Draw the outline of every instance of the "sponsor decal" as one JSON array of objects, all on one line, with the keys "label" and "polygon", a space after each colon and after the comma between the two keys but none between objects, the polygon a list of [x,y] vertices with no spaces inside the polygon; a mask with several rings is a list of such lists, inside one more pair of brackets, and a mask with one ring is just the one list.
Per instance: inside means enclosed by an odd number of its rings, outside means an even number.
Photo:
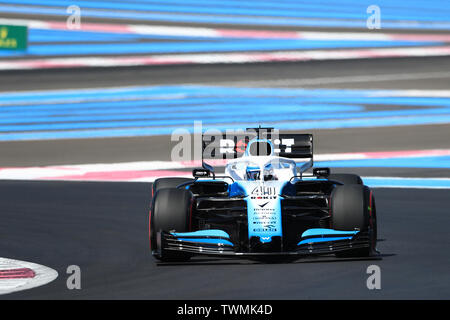
[{"label": "sponsor decal", "polygon": [[281,227],[280,204],[277,187],[273,185],[259,184],[249,187],[249,204],[248,208],[249,218],[249,236],[258,236],[262,242],[268,242],[274,236],[281,236]]},{"label": "sponsor decal", "polygon": [[277,198],[277,195],[275,187],[265,186],[261,185],[256,187],[252,190],[250,198],[253,199],[272,200]]},{"label": "sponsor decal", "polygon": [[19,50],[27,50],[28,34],[28,30],[26,26],[4,25],[0,25],[0,49]]}]

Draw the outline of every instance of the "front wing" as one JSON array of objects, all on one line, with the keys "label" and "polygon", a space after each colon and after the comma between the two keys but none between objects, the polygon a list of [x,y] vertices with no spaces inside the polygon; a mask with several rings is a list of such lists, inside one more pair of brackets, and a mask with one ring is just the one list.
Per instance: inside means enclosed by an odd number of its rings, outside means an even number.
[{"label": "front wing", "polygon": [[301,239],[294,251],[260,252],[241,252],[237,251],[228,234],[221,230],[206,230],[184,233],[178,233],[161,231],[157,233],[157,249],[154,255],[160,255],[165,251],[187,253],[198,255],[241,257],[270,256],[282,256],[295,255],[300,256],[323,255],[370,247],[370,238],[368,232],[354,231],[341,231],[329,229],[316,228],[318,229],[309,229],[302,234]]}]

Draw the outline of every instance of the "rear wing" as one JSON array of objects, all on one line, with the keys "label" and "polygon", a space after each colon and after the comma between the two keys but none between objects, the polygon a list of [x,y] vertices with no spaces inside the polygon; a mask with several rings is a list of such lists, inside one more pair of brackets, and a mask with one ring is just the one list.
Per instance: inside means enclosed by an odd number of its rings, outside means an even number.
[{"label": "rear wing", "polygon": [[208,159],[234,159],[242,157],[245,153],[249,142],[253,140],[270,143],[272,150],[265,150],[267,143],[264,144],[264,147],[260,147],[260,144],[256,145],[256,151],[252,151],[251,155],[256,156],[263,156],[272,155],[289,158],[309,159],[307,168],[312,167],[313,161],[313,134],[284,133],[272,128],[260,128],[248,128],[244,130],[227,131],[225,134],[219,131],[208,131],[202,135],[202,162]]}]

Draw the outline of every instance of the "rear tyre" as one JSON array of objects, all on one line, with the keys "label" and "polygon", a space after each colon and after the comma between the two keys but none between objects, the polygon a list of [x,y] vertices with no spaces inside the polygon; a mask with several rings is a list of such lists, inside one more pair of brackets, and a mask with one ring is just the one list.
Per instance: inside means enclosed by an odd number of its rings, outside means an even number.
[{"label": "rear tyre", "polygon": [[149,221],[150,243],[151,250],[156,258],[162,261],[187,261],[192,255],[181,252],[173,252],[164,250],[160,253],[156,255],[157,243],[157,232],[162,231],[167,231],[186,232],[190,230],[193,197],[191,192],[185,189],[165,188],[157,191],[153,198]]},{"label": "rear tyre", "polygon": [[336,256],[343,257],[365,257],[369,256],[375,251],[377,235],[376,222],[376,214],[375,201],[372,193],[367,186],[355,184],[337,186],[333,191],[331,195],[331,222],[333,229],[348,231],[357,229],[363,232],[368,232],[370,240],[369,239],[370,246],[367,248],[360,248],[347,251],[340,253],[336,253]]},{"label": "rear tyre", "polygon": [[361,177],[355,174],[348,174],[342,173],[344,174],[330,174],[328,177],[329,180],[334,180],[340,182],[345,185],[350,184],[357,184],[362,185],[363,183]]}]

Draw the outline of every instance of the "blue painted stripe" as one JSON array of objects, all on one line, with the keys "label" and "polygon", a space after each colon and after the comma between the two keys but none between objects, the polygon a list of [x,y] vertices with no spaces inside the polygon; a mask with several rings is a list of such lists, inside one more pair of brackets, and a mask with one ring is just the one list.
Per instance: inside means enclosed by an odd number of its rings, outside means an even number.
[{"label": "blue painted stripe", "polygon": [[28,39],[30,43],[49,42],[105,42],[130,41],[162,39],[169,40],[179,40],[188,41],[193,40],[202,41],[206,40],[210,41],[224,40],[220,37],[205,37],[195,36],[197,37],[183,36],[157,35],[138,34],[126,33],[104,32],[69,30],[39,29],[29,28],[28,35]]},{"label": "blue painted stripe", "polygon": [[[348,19],[367,19],[367,15],[366,10],[368,6],[357,2],[353,2],[351,7],[346,12],[335,10],[312,10],[307,7],[302,7],[302,10],[282,9],[276,6],[269,8],[263,8],[259,6],[247,7],[235,6],[231,7],[217,6],[193,5],[185,5],[183,1],[171,4],[161,3],[112,2],[88,1],[79,0],[75,3],[83,8],[90,9],[104,9],[115,10],[138,11],[153,11],[171,13],[209,14],[243,16],[262,16],[304,18],[325,18]],[[436,10],[432,12],[413,10],[404,5],[398,10],[388,7],[384,8],[383,13],[384,19],[393,20],[438,21],[448,21],[448,17]],[[61,7],[66,8],[74,3],[70,0],[45,0],[45,6]],[[36,5],[35,0],[8,0],[4,2],[11,4],[30,5]],[[446,6],[442,5],[445,11]],[[401,4],[401,2],[396,3]]]},{"label": "blue painted stripe", "polygon": [[[148,125],[154,124],[171,125],[177,124],[188,125],[198,118],[198,113],[202,112],[202,117],[210,117],[215,119],[219,122],[223,121],[220,117],[224,119],[230,116],[230,112],[235,112],[239,114],[239,117],[247,117],[247,119],[254,119],[255,108],[258,107],[258,116],[269,116],[273,119],[284,120],[299,118],[307,119],[318,118],[322,118],[313,116],[304,117],[301,113],[308,112],[328,112],[324,117],[329,117],[335,113],[340,112],[346,112],[358,108],[352,106],[308,105],[304,106],[294,105],[269,105],[261,104],[258,106],[250,106],[245,105],[219,105],[197,106],[185,106],[174,108],[167,110],[167,107],[144,107],[138,108],[131,105],[125,105],[125,108],[107,109],[69,109],[63,108],[55,110],[32,110],[28,111],[24,110],[15,112],[5,112],[0,119],[0,124],[9,125],[21,123],[13,127],[0,125],[0,132],[3,128],[7,130],[14,128],[24,128],[33,129],[30,125],[44,123],[67,123],[93,121],[134,120],[144,120],[148,121]],[[282,113],[273,118],[273,108],[277,108]],[[355,114],[356,117],[363,117],[366,115],[362,114]],[[336,114],[336,117],[343,117],[343,114]],[[249,108],[242,109],[244,106]]]},{"label": "blue painted stripe", "polygon": [[[296,121],[294,123],[292,114],[280,114],[274,115],[269,112],[265,115],[270,116],[271,121],[266,123],[271,125],[275,125],[279,128],[302,128],[300,129],[325,128],[362,127],[388,126],[411,125],[437,123],[450,123],[450,113],[443,113],[433,116],[414,116],[396,119],[386,117],[382,118],[330,120]],[[149,127],[158,126],[170,126],[168,134],[177,128],[193,126],[193,122],[199,119],[194,116],[189,118],[178,118],[172,119],[168,117],[165,119],[155,120],[151,118],[135,120],[134,116],[132,120],[124,120],[125,117],[120,120],[102,121],[90,121],[70,122],[64,123],[58,122],[31,124],[12,124],[0,126],[0,132],[9,132],[53,130],[88,129],[117,128]],[[217,118],[212,119],[205,119],[202,124],[211,127],[218,127],[224,130],[232,126],[242,128],[243,118],[238,118],[234,119],[230,118],[225,119]],[[253,112],[242,112],[242,116],[251,123],[258,123],[264,114],[256,114]],[[279,121],[291,122],[279,124]],[[230,115],[225,112],[225,115]],[[220,124],[226,123],[226,125]]]},{"label": "blue painted stripe", "polygon": [[[340,12],[360,12],[365,10],[368,5],[359,1],[329,1],[323,0],[316,2],[304,2],[295,0],[291,1],[258,1],[258,8],[293,10],[310,10]],[[255,8],[255,1],[227,0],[222,0],[218,1],[210,0],[164,0],[164,4],[182,4],[191,6],[214,7],[229,7],[234,8],[237,6],[247,8]],[[445,15],[448,10],[445,5],[436,1],[430,1],[425,4],[423,1],[411,1],[407,3],[408,12],[427,12],[436,15]],[[377,4],[393,12],[404,10],[404,2],[398,2],[392,1],[377,1]],[[163,2],[160,0],[133,0],[132,3],[141,4],[148,4],[152,3],[157,4]],[[120,0],[112,0],[111,2],[124,2]]]},{"label": "blue painted stripe", "polygon": [[306,99],[326,99],[330,100],[345,99],[365,99],[363,100],[352,100],[356,103],[369,103],[373,101],[380,104],[388,99],[389,103],[406,104],[417,102],[421,104],[435,103],[435,101],[442,105],[448,105],[450,97],[443,98],[421,97],[397,97],[389,90],[314,89],[259,88],[231,87],[209,86],[181,85],[174,86],[164,86],[130,87],[51,91],[36,91],[26,92],[0,93],[0,103],[18,103],[35,102],[38,98],[40,103],[67,99],[78,100],[102,100],[126,99],[144,98],[151,99],[167,99],[202,98],[226,99],[234,97],[265,97],[269,96],[288,98],[300,97]]},{"label": "blue painted stripe", "polygon": [[[450,179],[428,178],[399,178],[377,177],[362,177],[365,184],[373,188],[403,188],[438,189],[450,189]],[[450,166],[445,168],[450,169]]]},{"label": "blue painted stripe", "polygon": [[[141,136],[158,135],[170,135],[175,129],[181,127],[172,127],[152,126],[154,127],[126,128],[115,128],[103,129],[81,130],[55,131],[27,132],[15,133],[6,133],[0,134],[0,141],[21,140],[59,139],[70,138],[87,138]],[[354,121],[330,121],[315,123],[308,122],[304,123],[295,122],[289,123],[265,122],[261,123],[260,121],[252,122],[237,121],[234,123],[229,123],[222,125],[203,125],[204,130],[210,129],[227,130],[240,129],[253,126],[260,124],[265,125],[271,125],[283,130],[302,130],[318,128],[368,127],[374,127],[394,125],[410,125],[425,124],[450,123],[450,117],[434,117],[430,119],[423,117],[416,117],[409,122],[401,121],[403,122],[395,121],[389,122],[384,119],[378,119],[361,123]],[[192,123],[183,128],[193,133]]]},{"label": "blue painted stripe", "polygon": [[[176,128],[185,128],[192,133],[194,120],[202,121],[204,131],[211,128],[223,130],[230,129],[240,129],[260,124],[273,126],[283,130],[301,130],[327,128],[366,127],[450,123],[450,98],[410,97],[395,97],[396,91],[383,90],[295,89],[261,88],[237,88],[202,86],[158,86],[83,90],[71,90],[44,92],[28,92],[0,94],[0,136],[0,140],[111,137],[171,134]],[[336,165],[347,166],[373,166],[370,162],[364,163],[361,159],[360,163],[342,162]],[[262,124],[260,119],[267,119]],[[385,110],[377,110],[380,106]]]},{"label": "blue painted stripe", "polygon": [[[92,97],[75,94],[72,96],[57,98],[42,96],[37,93],[34,97],[23,97],[7,95],[0,95],[0,106],[2,106],[2,110],[17,110],[28,105],[39,108],[55,109],[59,107],[58,103],[63,103],[68,105],[75,104],[82,106],[86,103],[96,103],[101,107],[106,101],[117,104],[134,103],[137,105],[144,103],[151,105],[178,105],[201,104],[224,104],[229,103],[256,104],[262,101],[281,104],[286,103],[295,103],[301,105],[338,104],[361,104],[378,105],[382,104],[397,105],[433,107],[442,107],[449,108],[450,98],[402,97],[376,97],[364,96],[364,92],[358,97],[346,96],[341,97],[332,95],[327,96],[325,92],[323,97],[308,96],[308,93],[291,95],[285,94],[281,91],[275,96],[289,98],[281,100],[270,96],[272,94],[267,92],[267,96],[256,92],[252,95],[229,92],[215,92],[207,87],[205,87],[203,93],[196,94],[192,95],[188,92],[184,93],[183,88],[179,88],[179,97],[168,94],[160,97],[150,91],[142,94],[138,94],[122,92],[115,95],[110,95],[105,92],[99,92]],[[227,96],[219,96],[223,94]]]},{"label": "blue painted stripe", "polygon": [[[93,122],[61,123],[56,123],[29,125],[19,125],[1,126],[0,131],[5,132],[14,132],[32,130],[59,130],[82,129],[123,128],[129,128],[124,131],[131,135],[141,134],[146,135],[171,134],[176,128],[183,128],[193,133],[193,121],[176,119],[174,120],[163,120],[159,121],[143,120],[118,121],[102,122],[97,123]],[[333,120],[277,122],[280,121],[289,121],[293,119],[285,115],[282,120],[280,115],[275,121],[275,117],[271,117],[273,121],[266,121],[262,123],[265,125],[275,126],[280,129],[293,130],[347,128],[376,127],[391,126],[429,124],[450,123],[450,114],[430,116],[419,116],[395,119],[387,118],[353,119]],[[204,119],[203,124],[204,129],[218,129],[223,131],[227,129],[239,129],[260,123],[260,117],[254,115],[245,119]],[[114,136],[114,131],[107,130],[102,132],[98,131],[97,134],[107,136],[111,134]],[[136,128],[138,127],[149,127],[147,128]],[[6,137],[2,136],[1,139]]]},{"label": "blue painted stripe", "polygon": [[139,36],[141,35],[118,33],[88,32],[84,31],[64,30],[56,30],[38,29],[30,28],[28,32],[28,39],[31,44],[42,42],[89,42],[96,41],[94,42],[111,41],[128,41],[137,40],[143,37]]},{"label": "blue painted stripe", "polygon": [[[90,130],[81,130],[51,131],[45,130],[38,132],[0,133],[0,141],[23,140],[60,139],[90,138],[113,137],[151,136],[152,135],[171,135],[175,129],[180,127],[167,127],[159,126],[145,127],[146,121],[139,123],[132,123],[135,125],[140,124],[144,126],[138,128],[123,124],[113,128],[103,129],[97,128]],[[442,117],[412,117],[407,121],[400,119],[397,121],[389,121],[389,119],[373,119],[362,122],[354,120],[348,121],[344,120],[340,121],[304,122],[292,122],[286,123],[253,121],[255,122],[246,122],[237,120],[223,125],[203,125],[204,130],[215,128],[224,131],[228,129],[231,130],[254,126],[259,124],[275,126],[281,130],[300,130],[324,128],[364,127],[373,127],[426,124],[450,123],[450,116]],[[192,123],[183,128],[193,133]],[[77,127],[81,129],[83,125],[78,125]],[[107,128],[107,124],[102,127]]]},{"label": "blue painted stripe", "polygon": [[[258,17],[247,17],[243,16],[239,17],[214,15],[210,14],[206,15],[192,14],[177,14],[138,12],[116,11],[110,11],[91,9],[83,10],[83,16],[87,17],[104,18],[127,19],[150,21],[181,22],[188,23],[232,24],[262,25],[283,26],[328,27],[355,28],[366,28],[366,22],[367,16],[362,17],[361,19],[347,20],[329,18],[319,19],[283,18],[269,17],[264,16]],[[428,22],[415,21],[409,20],[399,20],[399,21],[383,19],[382,24],[383,28],[402,29],[422,29],[426,30],[443,29],[447,30],[450,29],[450,23],[447,21],[441,21],[433,19]],[[21,7],[0,5],[0,12],[12,13],[67,16],[65,8],[25,7]]]},{"label": "blue painted stripe", "polygon": [[[299,97],[293,97],[284,101],[273,97],[218,97],[187,97],[180,99],[152,99],[151,97],[138,99],[137,97],[129,99],[122,97],[122,99],[103,99],[99,97],[98,101],[93,100],[85,102],[82,101],[78,102],[74,99],[60,100],[54,103],[48,102],[43,98],[26,101],[21,101],[21,103],[4,102],[0,102],[0,112],[6,115],[24,112],[43,112],[39,114],[58,114],[68,111],[109,110],[117,111],[120,110],[125,112],[131,108],[143,108],[149,111],[180,111],[185,110],[194,111],[199,108],[205,110],[222,108],[226,107],[231,109],[235,106],[248,106],[252,108],[258,105],[277,106],[285,106],[293,111],[298,110],[306,112],[313,111],[319,109],[326,111],[362,111],[364,108],[358,105],[352,105],[353,101],[343,101],[345,104],[327,103],[320,103],[320,99],[307,99]],[[436,102],[436,106],[442,106],[442,104]]]},{"label": "blue painted stripe", "polygon": [[[218,52],[264,51],[283,50],[318,49],[333,48],[369,48],[413,46],[419,46],[430,45],[430,42],[408,41],[381,41],[341,40],[311,40],[299,39],[261,40],[256,40],[214,41],[163,43],[150,43],[146,42],[136,43],[123,42],[119,43],[97,43],[75,44],[70,43],[66,44],[31,44],[25,52],[17,51],[0,51],[0,56],[27,56],[80,55],[78,56],[99,54],[106,55],[129,54],[181,53]],[[442,44],[439,42],[433,42],[437,45]]]},{"label": "blue painted stripe", "polygon": [[3,106],[2,110],[14,110],[15,105],[20,109],[26,105],[49,108],[58,108],[60,103],[70,104],[76,102],[82,107],[81,103],[98,102],[100,107],[102,102],[111,101],[111,103],[133,103],[140,104],[145,99],[149,105],[198,104],[225,103],[229,102],[233,103],[256,104],[262,101],[277,102],[281,105],[285,102],[303,104],[321,104],[325,103],[334,104],[340,103],[349,104],[370,104],[375,105],[384,104],[395,105],[424,106],[428,107],[433,106],[450,108],[450,98],[410,97],[400,97],[390,96],[390,92],[384,92],[384,96],[372,96],[378,91],[360,91],[356,90],[350,94],[345,90],[338,92],[334,90],[294,90],[276,89],[261,91],[256,88],[250,92],[246,90],[237,91],[232,88],[201,87],[195,89],[181,86],[177,88],[168,87],[157,90],[152,87],[129,91],[120,89],[112,90],[106,89],[90,92],[83,91],[50,93],[44,92],[5,94],[0,94],[0,106]]},{"label": "blue painted stripe", "polygon": [[58,108],[53,105],[38,105],[35,107],[22,106],[9,108],[4,106],[0,112],[5,119],[9,122],[8,118],[18,118],[23,120],[28,116],[34,119],[38,116],[52,116],[48,119],[58,119],[54,117],[63,116],[117,114],[132,114],[145,113],[149,115],[153,114],[163,118],[175,114],[182,118],[184,113],[193,114],[198,118],[198,112],[217,112],[235,112],[241,114],[242,108],[247,108],[253,110],[260,106],[262,111],[267,110],[273,112],[273,108],[288,112],[314,112],[318,111],[331,113],[363,110],[363,107],[359,106],[336,104],[295,104],[295,100],[287,104],[276,104],[265,101],[261,101],[259,105],[251,103],[229,101],[234,104],[220,103],[203,104],[189,103],[185,104],[179,103],[174,104],[161,102],[156,104],[141,102],[143,103],[133,103],[127,102],[123,103],[111,102],[110,106],[102,107],[108,103],[58,104]]}]

